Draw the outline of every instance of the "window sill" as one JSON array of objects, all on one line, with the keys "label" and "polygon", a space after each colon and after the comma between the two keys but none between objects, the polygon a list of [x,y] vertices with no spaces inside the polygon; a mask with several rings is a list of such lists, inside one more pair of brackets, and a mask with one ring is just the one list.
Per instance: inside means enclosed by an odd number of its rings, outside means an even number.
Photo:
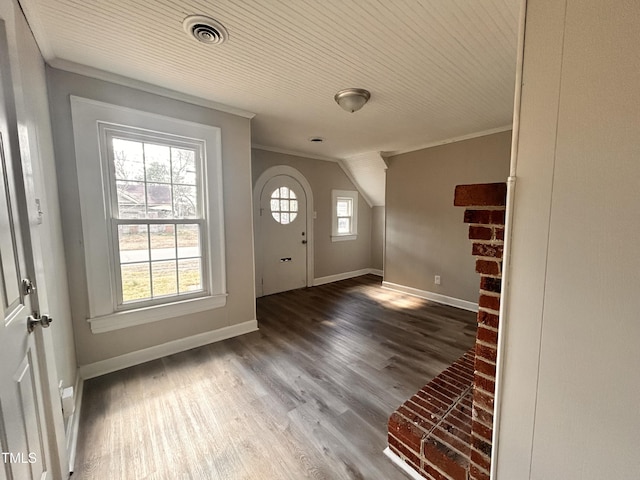
[{"label": "window sill", "polygon": [[224,307],[226,304],[227,293],[217,295],[178,301],[172,303],[157,305],[90,318],[87,320],[90,324],[92,333],[102,333],[154,322],[157,321]]},{"label": "window sill", "polygon": [[332,242],[344,241],[355,240],[357,239],[357,235],[332,235],[331,238]]}]

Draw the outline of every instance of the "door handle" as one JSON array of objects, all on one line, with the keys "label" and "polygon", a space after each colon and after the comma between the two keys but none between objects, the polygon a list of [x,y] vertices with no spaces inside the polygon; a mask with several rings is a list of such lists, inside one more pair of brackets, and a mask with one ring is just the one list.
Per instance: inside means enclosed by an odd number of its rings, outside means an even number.
[{"label": "door handle", "polygon": [[307,244],[307,240],[302,240],[301,243],[303,244]]},{"label": "door handle", "polygon": [[40,325],[44,328],[48,328],[53,321],[53,319],[46,314],[40,315],[34,312],[34,315],[30,315],[27,319],[27,330],[29,334],[33,332],[36,326]]}]

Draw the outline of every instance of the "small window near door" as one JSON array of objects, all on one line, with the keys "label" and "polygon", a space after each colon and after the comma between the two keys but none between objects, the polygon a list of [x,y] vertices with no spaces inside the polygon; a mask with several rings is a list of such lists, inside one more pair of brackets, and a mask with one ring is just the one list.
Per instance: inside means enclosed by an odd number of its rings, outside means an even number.
[{"label": "small window near door", "polygon": [[332,190],[333,217],[332,226],[332,241],[356,240],[357,236],[357,207],[358,193],[354,191]]},{"label": "small window near door", "polygon": [[283,186],[274,190],[271,195],[270,206],[272,217],[279,223],[285,225],[294,221],[297,216],[298,208],[298,202],[296,194],[288,187]]}]

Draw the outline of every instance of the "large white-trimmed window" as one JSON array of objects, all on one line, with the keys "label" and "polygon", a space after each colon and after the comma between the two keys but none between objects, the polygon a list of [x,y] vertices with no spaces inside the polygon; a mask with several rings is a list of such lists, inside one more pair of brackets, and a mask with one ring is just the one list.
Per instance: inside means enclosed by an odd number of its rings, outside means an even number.
[{"label": "large white-trimmed window", "polygon": [[206,273],[202,268],[208,258],[202,248],[206,226],[203,208],[204,187],[201,174],[204,143],[189,139],[130,129],[99,123],[99,135],[104,137],[106,148],[104,153],[109,172],[108,186],[111,200],[107,214],[111,221],[112,253],[118,264],[115,270],[117,308],[123,310],[164,303],[181,298],[202,296],[208,284]]},{"label": "large white-trimmed window", "polygon": [[224,306],[226,302],[220,144],[220,129],[212,127],[89,100],[71,97],[85,253],[90,322],[92,331],[97,333],[179,316]]},{"label": "large white-trimmed window", "polygon": [[332,190],[332,241],[356,240],[357,236],[357,221],[358,195],[358,191]]}]

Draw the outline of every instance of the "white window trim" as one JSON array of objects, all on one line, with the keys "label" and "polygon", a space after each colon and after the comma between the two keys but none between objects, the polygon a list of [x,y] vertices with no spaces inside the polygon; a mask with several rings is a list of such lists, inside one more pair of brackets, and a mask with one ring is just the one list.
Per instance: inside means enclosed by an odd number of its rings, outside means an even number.
[{"label": "white window trim", "polygon": [[[102,160],[103,178],[108,179],[104,196],[111,199],[109,208],[111,215],[107,217],[110,219],[111,238],[110,247],[113,261],[111,265],[112,271],[112,276],[115,280],[115,294],[116,298],[115,311],[136,310],[153,305],[165,305],[173,302],[165,298],[155,298],[137,302],[123,303],[120,264],[114,260],[119,256],[117,228],[114,226],[119,223],[130,224],[138,223],[140,219],[115,218],[114,212],[118,211],[118,204],[115,175],[112,162],[111,138],[126,138],[136,141],[155,142],[181,146],[185,148],[192,148],[198,152],[197,172],[198,204],[198,217],[191,219],[161,219],[162,223],[178,225],[180,223],[199,224],[200,229],[199,245],[207,245],[207,231],[205,227],[207,223],[204,206],[207,198],[206,183],[202,181],[202,171],[203,173],[206,141],[185,141],[184,137],[178,137],[174,135],[156,134],[151,135],[148,131],[141,132],[137,129],[126,127],[121,127],[99,121],[98,126],[100,146],[104,156]],[[202,268],[202,290],[171,296],[176,301],[206,296],[209,292],[209,268]],[[200,258],[202,267],[209,264],[208,259],[209,248],[202,248]],[[158,223],[158,220],[141,219],[144,225]]]},{"label": "white window trim", "polygon": [[[358,191],[336,190],[332,190],[332,233],[331,238],[332,242],[355,240],[357,239],[357,230],[358,198]],[[337,202],[339,198],[350,198],[352,201],[352,229],[350,233],[346,234],[342,234],[338,233]]]},{"label": "white window trim", "polygon": [[[89,308],[88,319],[93,333],[105,332],[226,306],[226,280],[224,244],[221,149],[221,132],[219,128],[158,115],[78,97],[71,96],[72,115],[83,234]],[[203,174],[206,180],[205,185],[203,212],[208,226],[203,255],[207,260],[203,268],[209,281],[208,290],[202,297],[181,299],[175,296],[167,303],[120,311],[116,309],[115,261],[110,243],[111,231],[106,206],[110,199],[107,189],[109,184],[103,181],[105,166],[99,152],[105,145],[100,145],[99,124],[109,124],[182,137],[204,142]]]},{"label": "white window trim", "polygon": [[226,306],[226,300],[227,294],[221,294],[196,298],[181,300],[175,302],[144,307],[131,310],[119,311],[106,315],[87,319],[93,333],[101,333],[172,318],[222,307]]}]

